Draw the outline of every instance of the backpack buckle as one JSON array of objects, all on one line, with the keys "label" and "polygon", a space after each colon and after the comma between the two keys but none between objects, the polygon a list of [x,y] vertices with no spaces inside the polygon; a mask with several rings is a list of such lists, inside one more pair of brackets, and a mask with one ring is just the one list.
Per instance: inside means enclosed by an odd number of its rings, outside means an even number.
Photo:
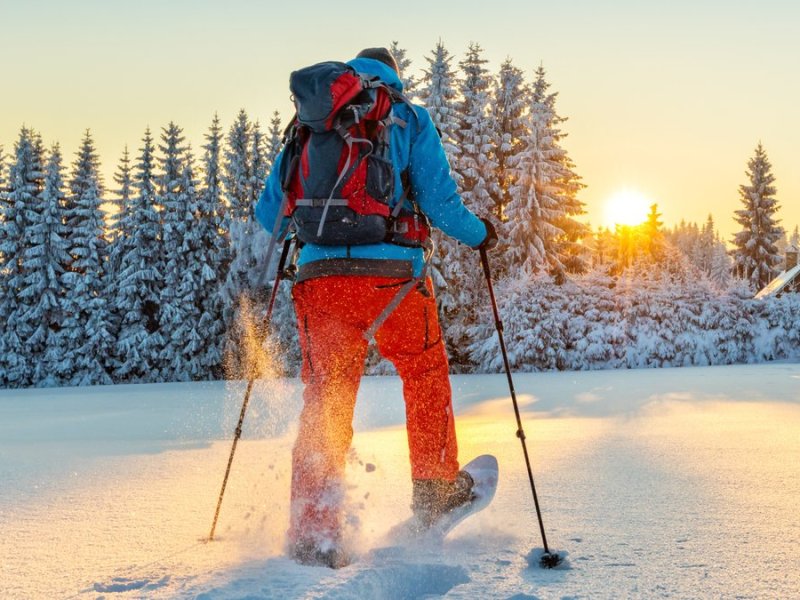
[{"label": "backpack buckle", "polygon": [[398,219],[394,221],[393,228],[392,227],[393,232],[400,234],[405,234],[409,232],[409,225],[408,221]]},{"label": "backpack buckle", "polygon": [[358,73],[362,88],[367,89],[372,89],[386,85],[376,76],[368,76],[364,74]]}]

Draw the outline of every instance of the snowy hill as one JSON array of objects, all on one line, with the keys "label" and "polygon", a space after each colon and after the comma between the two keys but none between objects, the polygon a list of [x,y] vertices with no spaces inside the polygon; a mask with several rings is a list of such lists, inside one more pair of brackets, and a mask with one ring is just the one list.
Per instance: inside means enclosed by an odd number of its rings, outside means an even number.
[{"label": "snowy hill", "polygon": [[549,541],[553,549],[570,553],[566,567],[551,572],[529,565],[528,555],[541,545],[504,375],[452,377],[462,459],[489,451],[500,459],[501,478],[496,499],[488,509],[459,526],[442,547],[397,547],[384,537],[391,526],[409,514],[410,486],[399,379],[388,377],[364,378],[357,411],[356,436],[349,466],[350,538],[359,557],[356,563],[339,571],[298,566],[282,556],[283,535],[287,525],[289,458],[300,387],[295,380],[261,382],[235,462],[214,544],[200,542],[208,533],[243,389],[242,383],[140,385],[0,392],[0,598],[338,598],[707,598],[800,598],[800,528],[796,519],[800,484],[800,363],[671,369],[520,374],[516,379]]}]

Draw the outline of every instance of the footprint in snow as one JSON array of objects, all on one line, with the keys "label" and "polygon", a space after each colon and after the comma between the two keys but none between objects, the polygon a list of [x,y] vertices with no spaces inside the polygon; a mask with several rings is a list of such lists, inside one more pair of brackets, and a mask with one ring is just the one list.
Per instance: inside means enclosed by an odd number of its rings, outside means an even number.
[{"label": "footprint in snow", "polygon": [[151,582],[149,579],[141,579],[137,580],[120,577],[113,578],[110,583],[103,583],[95,582],[93,588],[95,592],[104,593],[123,593],[136,590],[150,591],[164,586],[169,583],[171,576],[167,575],[156,581]]}]

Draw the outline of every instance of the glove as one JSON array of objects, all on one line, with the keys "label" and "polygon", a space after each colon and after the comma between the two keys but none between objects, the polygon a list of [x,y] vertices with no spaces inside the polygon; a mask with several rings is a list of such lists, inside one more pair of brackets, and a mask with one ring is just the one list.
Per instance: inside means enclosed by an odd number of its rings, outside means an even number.
[{"label": "glove", "polygon": [[496,246],[498,242],[498,236],[495,228],[491,221],[487,218],[480,218],[486,228],[486,236],[484,239],[475,249],[480,250],[490,250]]}]

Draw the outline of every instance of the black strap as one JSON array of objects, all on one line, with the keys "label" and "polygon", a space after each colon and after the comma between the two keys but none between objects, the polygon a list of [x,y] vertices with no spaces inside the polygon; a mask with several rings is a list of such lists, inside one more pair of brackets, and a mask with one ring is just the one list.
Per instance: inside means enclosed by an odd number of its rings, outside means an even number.
[{"label": "black strap", "polygon": [[418,131],[422,128],[417,114],[414,105],[408,97],[400,91],[380,79],[376,76],[371,76],[360,74],[363,87],[372,89],[379,88],[384,88],[389,96],[393,103],[404,103],[409,107],[414,118],[417,122],[418,127]]},{"label": "black strap", "polygon": [[[402,236],[405,232],[397,230],[397,224],[399,219],[404,213],[413,217],[415,224],[415,230],[418,231],[423,227],[430,232],[430,221],[421,210],[411,194],[410,177],[407,168],[401,172],[400,178],[403,187],[401,196],[387,219],[387,234],[384,241],[386,242],[408,247],[419,247],[425,245],[424,241],[420,242]],[[411,210],[404,208],[407,200],[411,205]]]},{"label": "black strap", "polygon": [[381,259],[347,258],[334,258],[314,261],[298,266],[296,281],[300,282],[310,279],[327,276],[341,275],[356,276],[373,276],[409,279],[413,278],[413,267],[410,261],[403,260]]},{"label": "black strap", "polygon": [[427,277],[430,264],[430,260],[435,250],[435,245],[431,237],[425,240],[423,266],[421,274],[405,283],[398,291],[392,299],[363,335],[363,338],[369,343],[385,321],[400,304],[407,295],[416,287],[421,285],[424,288]]},{"label": "black strap", "polygon": [[394,103],[404,103],[409,107],[413,117],[417,123],[418,131],[421,129],[421,124],[414,105],[406,95],[394,88],[386,84],[387,92]]},{"label": "black strap", "polygon": [[297,124],[298,120],[296,111],[294,115],[290,120],[284,130],[282,138],[282,143],[285,144],[290,135],[293,127]]}]

